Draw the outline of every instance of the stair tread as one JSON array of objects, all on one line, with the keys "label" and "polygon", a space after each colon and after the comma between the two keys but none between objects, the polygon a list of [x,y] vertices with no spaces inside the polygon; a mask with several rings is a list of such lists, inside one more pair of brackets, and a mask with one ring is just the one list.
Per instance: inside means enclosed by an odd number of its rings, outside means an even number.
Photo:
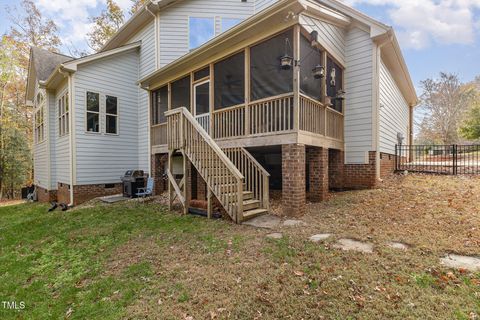
[{"label": "stair tread", "polygon": [[245,211],[244,210],[243,217],[244,222],[245,220],[253,218],[259,215],[265,214],[269,212],[268,211],[267,209],[260,208],[256,208],[258,209],[254,209]]},{"label": "stair tread", "polygon": [[245,204],[260,203],[260,201],[256,199],[246,199],[248,200],[244,200],[243,203]]}]

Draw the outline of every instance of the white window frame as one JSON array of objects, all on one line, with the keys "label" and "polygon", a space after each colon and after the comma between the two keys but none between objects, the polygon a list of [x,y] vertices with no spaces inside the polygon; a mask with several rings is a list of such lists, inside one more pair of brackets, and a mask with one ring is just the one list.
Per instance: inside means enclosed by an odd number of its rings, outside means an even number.
[{"label": "white window frame", "polygon": [[45,139],[44,112],[44,106],[43,104],[39,106],[35,112],[35,143],[38,144],[42,143]]},{"label": "white window frame", "polygon": [[[103,95],[103,99],[105,102],[105,110],[104,114],[105,122],[105,134],[108,135],[119,135],[119,100],[120,100],[118,96],[108,94],[104,94],[106,95]],[[116,114],[107,113],[107,97],[111,97],[116,98]],[[114,133],[108,133],[107,130],[107,119],[110,115],[110,117],[115,117],[116,122],[115,125],[116,132]]]},{"label": "white window frame", "polygon": [[70,109],[69,102],[69,96],[68,92],[65,93],[57,100],[58,116],[59,136],[62,136],[69,135],[70,131],[69,120],[69,113]]},{"label": "white window frame", "polygon": [[[101,109],[102,94],[100,92],[91,90],[86,90],[85,93],[85,132],[89,134],[102,134],[101,116],[102,107]],[[98,94],[98,112],[96,111],[89,111],[88,108],[88,93]],[[98,116],[98,127],[99,125],[98,131],[89,131],[88,128],[88,114],[90,113],[99,115]]]}]

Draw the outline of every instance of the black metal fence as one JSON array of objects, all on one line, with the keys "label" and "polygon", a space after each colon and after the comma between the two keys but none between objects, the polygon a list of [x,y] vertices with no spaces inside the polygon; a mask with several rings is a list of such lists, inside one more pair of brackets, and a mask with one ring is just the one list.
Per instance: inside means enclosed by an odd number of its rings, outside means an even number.
[{"label": "black metal fence", "polygon": [[458,175],[473,175],[480,174],[480,145],[396,145],[395,167],[397,171],[405,171],[437,174]]}]

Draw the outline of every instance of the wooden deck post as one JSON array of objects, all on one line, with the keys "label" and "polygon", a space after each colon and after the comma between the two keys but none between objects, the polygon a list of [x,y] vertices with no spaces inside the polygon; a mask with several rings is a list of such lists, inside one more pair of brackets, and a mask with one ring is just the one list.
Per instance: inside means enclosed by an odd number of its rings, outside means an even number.
[{"label": "wooden deck post", "polygon": [[207,218],[210,219],[212,218],[213,205],[212,200],[212,194],[211,187],[210,189],[207,185]]},{"label": "wooden deck post", "polygon": [[186,155],[184,151],[182,149],[183,161],[184,183],[183,187],[184,207],[183,213],[186,215],[188,212],[189,203],[188,198],[188,189],[191,188],[190,183],[191,185],[191,181],[189,178],[189,167],[188,169],[189,162]]},{"label": "wooden deck post", "polygon": [[294,94],[293,101],[294,104],[293,109],[293,130],[297,132],[299,131],[299,104],[300,98],[299,100],[300,84],[300,64],[299,66],[300,60],[300,26],[295,24],[293,32],[293,55],[294,59],[293,74],[293,90]]},{"label": "wooden deck post", "polygon": [[[168,186],[169,204],[169,210],[171,211],[173,208],[173,188],[172,183],[169,178],[168,181]],[[172,155],[173,157],[173,152],[174,151],[170,150],[168,152],[168,172],[171,173],[172,173],[173,166]]]},{"label": "wooden deck post", "polygon": [[250,105],[249,107],[250,101],[250,49],[248,46],[245,50],[245,104],[245,108],[244,119],[245,131],[244,135],[247,136],[250,134]]}]

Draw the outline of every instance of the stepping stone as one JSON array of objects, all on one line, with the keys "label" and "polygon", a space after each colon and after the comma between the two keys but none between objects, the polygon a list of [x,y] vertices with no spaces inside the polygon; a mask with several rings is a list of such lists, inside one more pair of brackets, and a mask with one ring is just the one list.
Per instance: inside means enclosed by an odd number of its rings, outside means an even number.
[{"label": "stepping stone", "polygon": [[341,239],[332,247],[339,249],[341,249],[347,251],[351,250],[366,253],[372,253],[373,251],[373,244],[365,242],[363,242],[351,239]]},{"label": "stepping stone", "polygon": [[278,216],[270,215],[262,215],[249,220],[242,223],[245,225],[254,226],[252,227],[260,228],[273,229],[280,225],[281,221],[281,220]]},{"label": "stepping stone", "polygon": [[458,269],[465,269],[471,271],[480,271],[480,258],[478,257],[466,256],[454,254],[447,254],[446,256],[440,259],[442,264],[448,267]]},{"label": "stepping stone", "polygon": [[400,242],[389,242],[388,245],[390,248],[402,250],[406,250],[410,247],[408,245]]},{"label": "stepping stone", "polygon": [[283,238],[283,234],[281,233],[270,233],[272,234],[268,234],[266,237],[270,239],[281,239]]},{"label": "stepping stone", "polygon": [[292,220],[286,220],[283,222],[283,226],[288,227],[301,226],[306,225],[305,222],[304,222],[300,220],[296,220],[290,219]]},{"label": "stepping stone", "polygon": [[325,240],[332,236],[332,234],[327,233],[325,234],[319,234],[313,235],[308,239],[311,241],[317,243],[315,242],[320,242]]}]

